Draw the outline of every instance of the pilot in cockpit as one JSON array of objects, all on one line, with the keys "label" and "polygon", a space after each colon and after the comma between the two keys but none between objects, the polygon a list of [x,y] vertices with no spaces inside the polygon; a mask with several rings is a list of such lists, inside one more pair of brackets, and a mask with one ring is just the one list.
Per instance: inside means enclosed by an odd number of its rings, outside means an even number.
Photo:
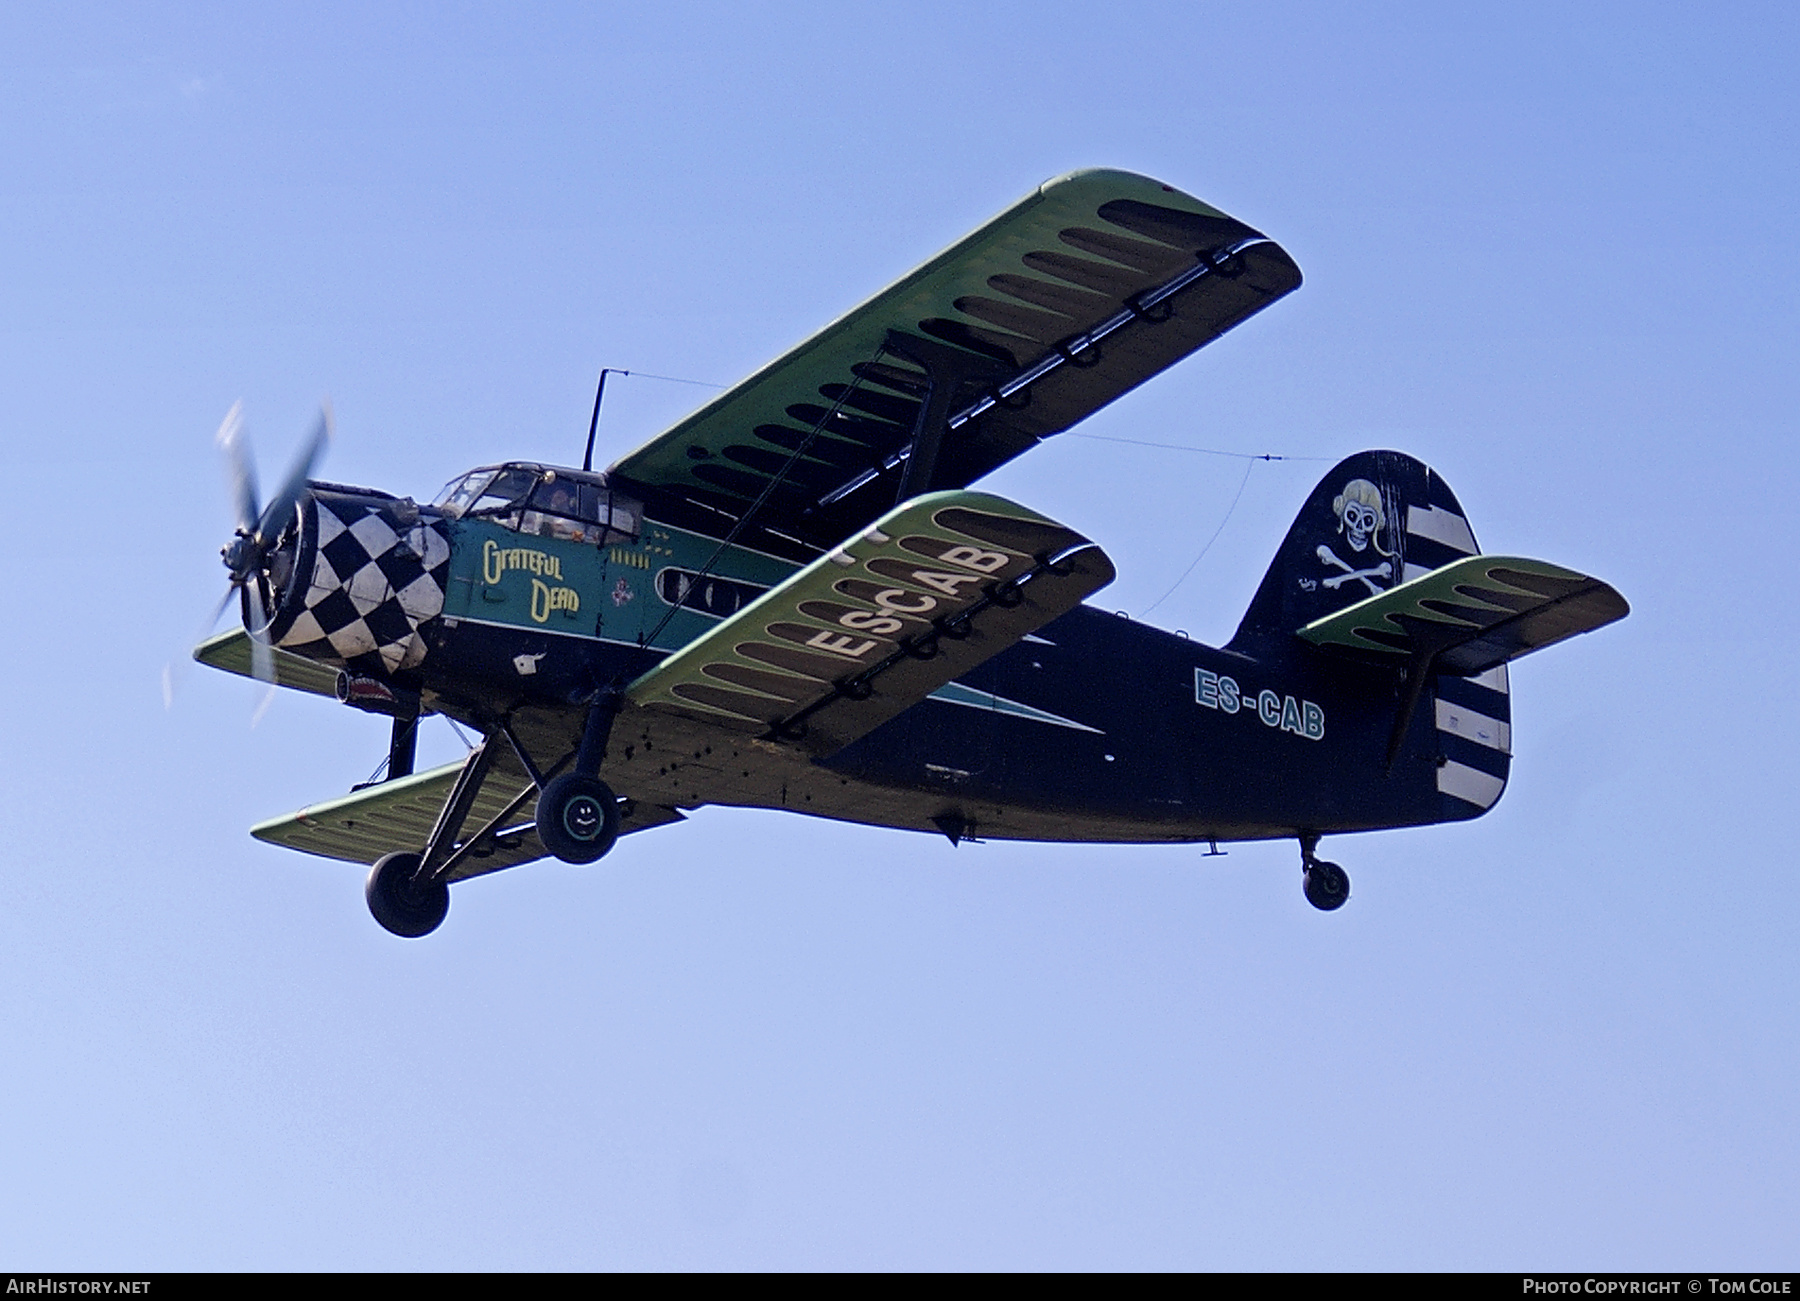
[{"label": "pilot in cockpit", "polygon": [[582,524],[572,517],[578,514],[576,491],[572,486],[560,483],[554,486],[546,504],[546,513],[539,514],[537,532],[542,536],[571,541],[585,541],[586,531]]}]

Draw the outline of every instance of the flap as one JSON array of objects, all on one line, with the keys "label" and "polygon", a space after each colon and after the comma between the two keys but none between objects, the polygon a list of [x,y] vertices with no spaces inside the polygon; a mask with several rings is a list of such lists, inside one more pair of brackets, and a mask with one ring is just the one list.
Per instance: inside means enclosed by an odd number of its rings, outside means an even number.
[{"label": "flap", "polygon": [[1316,646],[1394,656],[1435,655],[1439,671],[1466,676],[1480,673],[1530,652],[1623,618],[1630,608],[1619,592],[1600,580],[1544,562],[1515,557],[1480,555],[1458,560],[1301,627],[1297,635]]},{"label": "flap", "polygon": [[1080,603],[1115,577],[1111,563],[1096,545],[1072,530],[997,496],[963,491],[925,495],[889,512],[870,529],[818,559],[639,678],[627,691],[631,702],[796,744],[815,758],[830,755]]},{"label": "flap", "polygon": [[1286,253],[1254,229],[1149,177],[1092,169],[1053,180],[908,275],[616,463],[608,474],[655,501],[657,518],[676,519],[684,508],[702,529],[717,527],[717,510],[735,518],[780,478],[754,523],[822,550],[866,525],[894,501],[926,385],[923,367],[885,348],[891,332],[943,346],[966,360],[929,489],[962,487],[1135,387],[1300,285],[1300,271]]}]

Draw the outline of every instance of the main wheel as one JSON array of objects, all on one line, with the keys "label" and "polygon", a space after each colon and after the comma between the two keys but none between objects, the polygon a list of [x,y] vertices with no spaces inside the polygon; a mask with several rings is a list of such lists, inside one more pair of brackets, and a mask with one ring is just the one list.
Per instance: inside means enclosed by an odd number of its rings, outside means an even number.
[{"label": "main wheel", "polygon": [[1313,906],[1325,912],[1341,908],[1350,896],[1350,884],[1348,876],[1337,864],[1322,860],[1313,860],[1304,871],[1304,895]]},{"label": "main wheel", "polygon": [[422,886],[414,884],[413,877],[421,862],[421,855],[396,851],[386,855],[373,865],[365,886],[365,898],[376,921],[389,932],[407,938],[421,937],[434,931],[445,919],[449,905],[449,887],[439,880]]},{"label": "main wheel", "polygon": [[573,773],[566,773],[551,780],[541,791],[536,807],[537,832],[546,849],[561,861],[577,864],[595,862],[611,849],[619,834],[620,818],[617,796],[603,781]]}]

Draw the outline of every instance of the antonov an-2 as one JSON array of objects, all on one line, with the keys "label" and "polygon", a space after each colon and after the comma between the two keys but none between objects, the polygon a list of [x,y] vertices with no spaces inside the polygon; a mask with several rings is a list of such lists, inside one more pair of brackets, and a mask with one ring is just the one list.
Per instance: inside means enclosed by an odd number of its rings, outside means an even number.
[{"label": "antonov an-2", "polygon": [[[246,627],[204,642],[196,658],[393,718],[386,779],[254,828],[261,840],[372,866],[365,894],[376,920],[396,935],[421,936],[442,923],[453,882],[544,857],[593,862],[619,840],[710,804],[776,809],[961,839],[1194,843],[1291,837],[1299,842],[1306,898],[1326,910],[1346,901],[1348,877],[1314,852],[1322,835],[1476,818],[1499,799],[1510,768],[1509,660],[1626,614],[1620,594],[1596,579],[1537,560],[1481,553],[1460,503],[1436,472],[1399,451],[1362,451],[1330,470],[1304,504],[1233,638],[1219,650],[1082,603],[1115,575],[1100,547],[1070,527],[971,485],[1299,287],[1297,264],[1260,232],[1164,184],[1120,171],[1091,170],[1058,178],[602,472],[510,461],[457,478],[433,504],[310,478],[328,436],[328,416],[271,502],[259,503],[235,408],[220,437],[236,470],[238,531],[223,553]],[[414,773],[416,726],[436,711],[480,734],[465,761]]]}]

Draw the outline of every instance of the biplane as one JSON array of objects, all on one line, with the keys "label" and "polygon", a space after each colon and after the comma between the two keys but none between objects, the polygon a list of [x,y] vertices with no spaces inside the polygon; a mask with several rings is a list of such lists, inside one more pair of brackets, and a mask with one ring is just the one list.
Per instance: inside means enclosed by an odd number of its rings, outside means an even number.
[{"label": "biplane", "polygon": [[[234,470],[238,530],[223,554],[244,627],[203,642],[196,659],[392,719],[383,779],[252,828],[259,840],[370,866],[364,895],[377,922],[396,935],[423,936],[444,920],[453,883],[548,856],[580,864],[708,804],[780,810],[947,837],[1076,842],[1298,841],[1305,898],[1328,911],[1348,899],[1348,876],[1315,852],[1324,835],[1470,819],[1493,807],[1509,778],[1509,661],[1627,614],[1620,594],[1591,576],[1528,558],[1481,553],[1462,507],[1441,477],[1408,454],[1366,450],[1334,467],[1306,500],[1231,641],[1216,649],[1082,603],[1115,577],[1109,557],[1078,530],[971,485],[1297,289],[1302,274],[1285,250],[1253,228],[1164,184],[1120,171],[1088,170],[1057,178],[604,471],[580,468],[506,461],[461,475],[431,503],[312,478],[330,431],[327,414],[270,502],[261,504],[235,407],[220,437]],[[419,720],[438,712],[479,734],[463,761],[414,772]]]}]

